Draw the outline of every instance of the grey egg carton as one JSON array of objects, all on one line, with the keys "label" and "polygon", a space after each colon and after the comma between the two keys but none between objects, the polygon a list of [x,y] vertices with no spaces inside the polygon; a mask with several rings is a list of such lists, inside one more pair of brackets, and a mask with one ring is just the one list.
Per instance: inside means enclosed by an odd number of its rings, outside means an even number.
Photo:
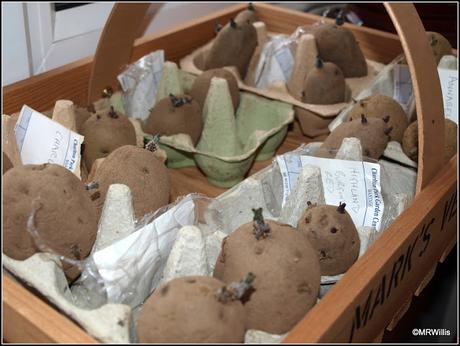
[{"label": "grey egg carton", "polygon": [[[222,239],[241,225],[252,221],[252,208],[263,207],[265,218],[282,221],[285,217],[281,208],[283,191],[281,173],[275,160],[271,165],[248,178],[211,201],[208,207],[211,212],[219,213],[219,217],[197,225],[175,230],[175,242],[169,250],[170,255],[161,259],[160,272],[157,276],[158,284],[178,276],[193,275],[212,275],[213,267],[219,253]],[[127,304],[107,303],[106,298],[100,294],[100,282],[94,280],[78,281],[69,288],[57,256],[44,253],[38,253],[24,261],[17,261],[4,256],[4,268],[37,290],[52,303],[80,325],[91,335],[102,342],[113,343],[123,343],[136,342],[135,321],[141,307],[132,308]],[[135,231],[130,189],[123,185],[112,185],[105,204],[93,252],[120,240]],[[383,221],[384,229],[402,212],[414,195],[416,178],[416,171],[384,160],[378,161],[383,168],[382,181],[382,193],[385,203]],[[246,337],[247,343],[278,342],[284,337],[256,331],[248,331]],[[318,149],[321,143],[311,143],[302,146],[290,153],[311,155]],[[357,159],[356,152],[345,147],[341,149],[342,155]],[[320,297],[324,295],[334,280],[325,280],[321,288]],[[186,251],[192,242],[183,239],[201,242],[193,245],[194,251]],[[319,201],[321,196],[316,189],[307,193],[316,194]],[[356,141],[350,140],[347,145],[352,147],[357,145]],[[185,263],[195,261],[192,266],[184,267]],[[307,175],[304,179],[317,179],[311,175]]]}]

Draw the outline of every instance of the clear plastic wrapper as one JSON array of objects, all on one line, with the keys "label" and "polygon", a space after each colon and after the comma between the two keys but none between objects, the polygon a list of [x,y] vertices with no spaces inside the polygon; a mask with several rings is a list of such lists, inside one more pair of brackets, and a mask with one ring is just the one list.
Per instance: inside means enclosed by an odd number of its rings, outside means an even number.
[{"label": "clear plastic wrapper", "polygon": [[211,235],[216,227],[221,227],[222,223],[219,211],[210,206],[212,199],[198,194],[190,194],[136,221],[134,231],[127,236],[93,253],[84,260],[80,261],[70,259],[58,254],[44,243],[40,236],[40,230],[34,226],[35,209],[28,221],[28,230],[33,237],[38,248],[43,252],[54,254],[64,263],[70,264],[79,268],[81,272],[79,279],[71,285],[69,298],[77,306],[90,309],[94,309],[108,303],[129,305],[133,308],[140,306],[160,282],[165,264],[179,229],[187,225],[196,225],[202,227],[209,225],[206,235]]},{"label": "clear plastic wrapper", "polygon": [[149,116],[150,110],[154,105],[156,100],[156,93],[161,77],[164,61],[164,50],[158,50],[143,57],[129,66],[117,77],[123,90],[123,95],[124,107],[127,115],[143,120]]}]

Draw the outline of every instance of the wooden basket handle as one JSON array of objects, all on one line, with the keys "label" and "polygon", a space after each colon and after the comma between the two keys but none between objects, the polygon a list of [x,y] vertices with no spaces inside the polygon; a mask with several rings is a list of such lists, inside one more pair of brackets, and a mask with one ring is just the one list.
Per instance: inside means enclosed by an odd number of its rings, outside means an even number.
[{"label": "wooden basket handle", "polygon": [[[444,121],[442,96],[436,63],[427,39],[424,27],[413,4],[407,3],[384,3],[386,9],[390,16],[400,38],[405,55],[409,66],[415,99],[418,119],[419,146],[418,157],[417,193],[423,189],[435,175],[443,165],[444,139]],[[116,77],[130,61],[133,44],[137,37],[141,21],[147,12],[151,4],[147,3],[121,3],[114,6],[100,38],[94,59],[89,83],[88,104],[100,98],[103,89],[110,85],[114,90],[117,83]],[[162,4],[152,4],[157,6],[157,10]]]}]

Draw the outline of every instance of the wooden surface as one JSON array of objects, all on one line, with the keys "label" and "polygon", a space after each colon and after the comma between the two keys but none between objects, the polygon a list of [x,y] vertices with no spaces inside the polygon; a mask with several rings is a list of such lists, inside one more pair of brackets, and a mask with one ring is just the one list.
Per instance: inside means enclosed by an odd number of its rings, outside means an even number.
[{"label": "wooden surface", "polygon": [[6,274],[2,274],[3,278],[3,341],[10,342],[41,343],[95,343],[95,340],[73,322],[61,314],[30,292],[20,284],[15,281]]},{"label": "wooden surface", "polygon": [[446,249],[456,237],[457,193],[456,184],[457,156],[454,156],[425,189],[420,192],[412,203],[403,213],[350,269],[346,274],[288,335],[284,342],[364,342],[375,339],[378,335],[392,320],[395,314],[412,295],[435,263],[440,259]]}]

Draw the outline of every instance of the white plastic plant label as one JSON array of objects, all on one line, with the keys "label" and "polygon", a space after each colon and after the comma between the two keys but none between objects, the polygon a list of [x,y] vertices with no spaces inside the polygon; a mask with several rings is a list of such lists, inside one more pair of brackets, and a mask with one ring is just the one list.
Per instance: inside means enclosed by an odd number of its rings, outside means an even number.
[{"label": "white plastic plant label", "polygon": [[308,164],[316,166],[320,168],[326,204],[333,205],[339,205],[339,202],[346,202],[346,209],[357,227],[362,227],[366,226],[371,227],[379,232],[384,209],[384,202],[381,194],[380,177],[380,168],[379,164],[366,162],[330,159],[301,155],[286,154],[286,155],[277,156],[277,160],[283,180],[283,207],[292,189],[295,184],[303,166]]},{"label": "white plastic plant label", "polygon": [[445,117],[453,121],[458,124],[458,70],[447,69],[443,68],[438,68],[438,72],[442,91],[444,107],[444,113]]},{"label": "white plastic plant label", "polygon": [[167,259],[175,240],[177,232],[182,226],[194,224],[195,217],[193,200],[184,198],[181,202],[148,224],[137,231],[105,248],[93,253],[93,259],[98,271],[104,282],[109,302],[127,304],[134,307],[142,303],[145,298],[150,294],[159,282]]},{"label": "white plastic plant label", "polygon": [[51,163],[60,165],[66,168],[78,176],[81,156],[80,151],[81,145],[84,141],[84,137],[70,130],[40,113],[25,105],[24,105],[21,111],[14,130],[18,149],[23,164],[36,164]]}]

